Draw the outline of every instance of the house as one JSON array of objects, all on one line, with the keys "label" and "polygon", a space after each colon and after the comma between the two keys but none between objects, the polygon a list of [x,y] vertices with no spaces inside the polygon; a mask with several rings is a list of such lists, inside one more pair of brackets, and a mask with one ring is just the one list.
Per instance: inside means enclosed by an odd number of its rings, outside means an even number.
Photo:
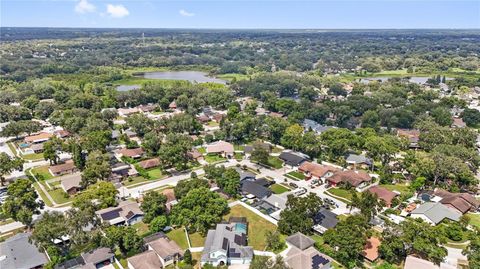
[{"label": "house", "polygon": [[111,174],[109,178],[110,181],[120,181],[125,178],[128,177],[138,176],[138,172],[133,165],[121,162],[114,162],[110,164],[111,170]]},{"label": "house", "polygon": [[302,126],[304,127],[305,132],[310,131],[310,130],[316,133],[316,134],[320,134],[330,129],[334,128],[336,127],[330,126],[325,126],[317,123],[316,121],[308,119],[304,119]]},{"label": "house", "polygon": [[208,231],[207,236],[201,258],[201,264],[202,266],[208,263],[214,266],[223,265],[250,264],[253,258],[253,248],[248,246],[247,245],[247,232],[248,224],[244,218],[231,219],[228,223],[217,224],[216,229]]},{"label": "house", "polygon": [[462,214],[456,210],[446,206],[440,203],[426,202],[415,209],[411,212],[410,216],[413,218],[419,218],[431,224],[432,225],[436,225],[441,222],[445,219],[449,219],[453,221],[459,221]]},{"label": "house", "polygon": [[19,233],[5,240],[5,241],[0,243],[0,269],[16,269],[20,268],[24,269],[43,268],[43,266],[49,262],[49,261],[45,253],[39,251],[37,247],[32,243],[28,240],[32,233]]},{"label": "house", "polygon": [[474,212],[478,210],[480,206],[480,201],[476,199],[473,195],[466,193],[452,193],[445,190],[439,189],[434,190],[434,195],[441,198],[440,203],[441,203],[451,208],[455,209],[464,214],[470,211]]},{"label": "house", "polygon": [[124,131],[124,133],[127,137],[133,139],[131,138],[135,138],[137,137],[137,133],[132,130],[128,129]]},{"label": "house", "polygon": [[112,264],[114,261],[114,254],[112,250],[110,248],[102,247],[103,248],[98,248],[89,252],[87,252],[80,255],[83,259],[86,265],[92,265],[94,266],[90,268],[98,268],[103,266],[107,264]]},{"label": "house", "polygon": [[77,171],[79,171],[78,170],[73,161],[74,160],[67,160],[67,161],[61,164],[54,165],[49,167],[49,172],[54,176],[59,176],[67,174],[71,174]]},{"label": "house", "polygon": [[30,144],[42,143],[48,141],[51,137],[55,136],[53,134],[45,132],[41,132],[35,135],[28,136],[24,138],[24,142]]},{"label": "house", "polygon": [[425,269],[440,269],[440,267],[432,262],[419,258],[410,255],[405,259],[404,269],[420,269],[418,268]]},{"label": "house", "polygon": [[279,156],[280,159],[287,165],[294,167],[298,166],[309,159],[308,156],[302,153],[290,151],[283,151]]},{"label": "house", "polygon": [[212,120],[218,123],[222,122],[220,121],[226,116],[224,115],[219,113],[216,113],[212,116]]},{"label": "house", "polygon": [[309,237],[299,232],[298,232],[286,238],[288,248],[288,252],[286,254],[285,261],[291,269],[328,269],[332,268],[331,258],[322,253],[315,249],[314,245],[315,241]]},{"label": "house", "polygon": [[119,130],[113,130],[111,134],[111,138],[112,140],[116,140],[119,139],[121,134]]},{"label": "house", "polygon": [[451,126],[453,128],[464,128],[466,127],[466,123],[464,122],[462,118],[458,118],[454,117],[453,120],[453,122]]},{"label": "house", "polygon": [[157,167],[160,165],[160,160],[157,158],[151,158],[153,159],[149,159],[138,162],[138,166],[142,167],[144,169],[148,169],[152,168]]},{"label": "house", "polygon": [[277,118],[283,118],[284,116],[284,114],[283,113],[271,112],[267,114],[269,115],[269,116]]},{"label": "house", "polygon": [[210,119],[207,115],[203,114],[202,114],[198,116],[197,119],[199,121],[204,124],[208,123],[210,120]]},{"label": "house", "polygon": [[298,170],[304,173],[306,177],[306,179],[310,179],[313,178],[324,180],[329,177],[331,177],[336,171],[340,170],[336,168],[331,166],[322,165],[317,163],[309,162],[304,162],[299,166]]},{"label": "house", "polygon": [[99,210],[95,212],[97,216],[101,219],[102,222],[107,223],[111,225],[132,225],[142,220],[144,215],[143,211],[140,208],[138,204],[134,201],[121,201],[117,207],[111,207]]},{"label": "house", "polygon": [[263,199],[270,196],[273,192],[268,188],[257,183],[253,181],[252,181],[245,180],[241,182],[241,190],[242,194],[247,195],[252,195],[257,198],[259,199]]},{"label": "house", "polygon": [[373,163],[372,160],[363,155],[351,154],[349,154],[346,158],[346,162],[349,168],[354,170],[358,168],[365,169],[370,169]]},{"label": "house", "polygon": [[136,159],[143,157],[144,151],[142,148],[138,148],[130,149],[125,148],[120,150],[119,149],[118,153],[120,157],[126,157]]},{"label": "house", "polygon": [[241,182],[245,180],[252,181],[254,181],[256,178],[256,174],[247,170],[243,169],[239,167],[234,167],[235,170],[239,173],[240,179]]},{"label": "house", "polygon": [[137,106],[137,109],[142,112],[145,113],[151,112],[155,110],[158,107],[154,104],[151,104],[143,105],[144,104]]},{"label": "house", "polygon": [[153,250],[149,250],[142,253],[136,255],[129,258],[127,258],[127,265],[129,269],[156,269],[163,268],[163,266],[161,262],[159,257],[157,255]]},{"label": "house", "polygon": [[126,117],[133,114],[138,113],[140,112],[138,108],[119,108],[117,111],[118,115],[122,117]]},{"label": "house", "polygon": [[378,199],[379,199],[385,202],[386,207],[391,207],[393,199],[400,194],[390,191],[382,187],[377,186],[373,186],[366,190],[369,192],[377,195]]},{"label": "house", "polygon": [[173,110],[177,109],[177,105],[175,101],[172,101],[169,105],[169,109]]},{"label": "house", "polygon": [[30,147],[30,148],[33,152],[39,154],[37,153],[42,153],[44,149],[44,143],[35,143],[37,144],[32,144]]},{"label": "house", "polygon": [[223,141],[217,141],[207,145],[206,150],[208,154],[219,154],[224,156],[225,157],[233,157],[234,150],[234,146],[230,143]]},{"label": "house", "polygon": [[190,159],[198,162],[204,159],[203,154],[199,152],[195,147],[194,149],[191,149],[193,150],[187,152],[187,157],[190,158]]},{"label": "house", "polygon": [[314,226],[313,225],[313,230],[321,234],[322,234],[327,230],[335,227],[339,221],[337,218],[337,214],[336,214],[325,208],[321,208],[319,212],[317,212],[313,218]]},{"label": "house", "polygon": [[379,255],[379,253],[378,249],[381,243],[380,239],[376,237],[370,237],[367,241],[362,252],[362,256],[366,259],[371,262],[373,262],[378,259]]},{"label": "house", "polygon": [[63,138],[61,139],[71,136],[71,133],[65,130],[58,130],[54,132],[55,134],[58,138]]},{"label": "house", "polygon": [[420,131],[419,130],[411,129],[397,129],[397,136],[406,138],[409,142],[409,148],[413,149],[417,149],[420,148],[418,144],[420,135]]},{"label": "house", "polygon": [[81,188],[81,182],[82,176],[81,178],[81,173],[76,173],[74,174],[68,175],[61,177],[60,182],[61,180],[61,187],[64,191],[70,195],[73,195],[77,193]]},{"label": "house", "polygon": [[147,249],[152,251],[156,254],[160,261],[163,267],[165,267],[179,261],[183,258],[184,252],[174,241],[165,236],[158,236],[160,237],[154,240],[150,241],[149,240],[146,244]]},{"label": "house", "polygon": [[327,179],[328,184],[333,187],[335,187],[339,185],[340,184],[349,184],[356,188],[362,188],[366,186],[371,182],[372,178],[368,173],[362,171],[358,171],[346,170],[345,171],[341,171],[334,173],[334,175],[328,178]]}]

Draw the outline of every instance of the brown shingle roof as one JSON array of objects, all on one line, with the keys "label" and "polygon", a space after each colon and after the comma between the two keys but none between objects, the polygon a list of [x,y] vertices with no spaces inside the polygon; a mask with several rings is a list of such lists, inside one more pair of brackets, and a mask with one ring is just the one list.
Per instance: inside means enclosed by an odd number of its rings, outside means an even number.
[{"label": "brown shingle roof", "polygon": [[42,132],[38,134],[25,137],[24,140],[26,142],[34,142],[38,140],[43,140],[51,138],[53,135],[54,134],[43,132]]},{"label": "brown shingle roof", "polygon": [[328,178],[328,181],[339,184],[338,183],[342,182],[346,183],[349,182],[352,186],[356,187],[360,185],[362,183],[371,181],[371,176],[369,175],[365,172],[361,171],[345,170],[346,171],[341,171],[334,174],[332,177]]},{"label": "brown shingle roof", "polygon": [[152,250],[148,250],[150,251],[147,251],[131,257],[127,259],[128,263],[132,265],[133,269],[157,269],[162,268],[162,264],[159,258],[156,253]]},{"label": "brown shingle roof", "polygon": [[323,165],[311,162],[303,162],[298,169],[303,172],[307,172],[316,177],[322,177],[329,172],[335,172],[339,170],[340,169],[335,168],[335,167]]},{"label": "brown shingle roof", "polygon": [[120,154],[123,156],[130,157],[134,157],[143,155],[144,151],[142,148],[138,148],[130,149],[124,148],[119,151],[119,155]]},{"label": "brown shingle roof", "polygon": [[139,166],[145,169],[147,169],[159,166],[160,164],[160,160],[157,158],[151,158],[153,159],[149,159],[139,162],[138,164]]},{"label": "brown shingle roof", "polygon": [[56,174],[61,173],[72,170],[76,168],[74,163],[73,160],[69,160],[65,162],[65,163],[52,166],[51,165],[49,169],[52,173]]},{"label": "brown shingle roof", "polygon": [[398,194],[394,192],[388,190],[382,187],[376,186],[374,186],[366,190],[377,195],[379,199],[381,199],[385,202],[387,206],[391,206],[392,201]]},{"label": "brown shingle roof", "polygon": [[230,143],[223,141],[218,141],[207,145],[207,153],[233,153],[234,151],[234,146]]},{"label": "brown shingle roof", "polygon": [[480,201],[477,200],[473,195],[466,193],[452,193],[445,190],[437,189],[434,193],[435,195],[444,198],[439,202],[441,203],[454,208],[463,213],[473,210],[477,209],[480,205]]},{"label": "brown shingle roof", "polygon": [[379,238],[375,237],[372,237],[368,239],[366,244],[362,253],[362,255],[370,261],[375,261],[379,256],[379,254],[378,249],[381,243]]},{"label": "brown shingle roof", "polygon": [[160,257],[164,259],[167,257],[171,256],[178,255],[182,256],[184,252],[183,251],[175,242],[167,238],[160,238],[156,240],[148,243],[148,244]]}]

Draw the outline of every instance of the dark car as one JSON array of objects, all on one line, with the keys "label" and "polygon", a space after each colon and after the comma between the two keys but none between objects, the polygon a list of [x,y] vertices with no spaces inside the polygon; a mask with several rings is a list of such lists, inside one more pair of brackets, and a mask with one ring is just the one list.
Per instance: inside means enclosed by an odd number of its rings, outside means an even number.
[{"label": "dark car", "polygon": [[293,188],[298,188],[298,185],[294,183],[289,183],[289,186]]}]

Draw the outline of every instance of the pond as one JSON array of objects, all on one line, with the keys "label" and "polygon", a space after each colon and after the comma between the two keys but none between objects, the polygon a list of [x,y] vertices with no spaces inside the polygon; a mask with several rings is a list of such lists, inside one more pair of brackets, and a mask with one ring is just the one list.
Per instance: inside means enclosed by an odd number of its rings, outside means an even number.
[{"label": "pond", "polygon": [[135,90],[141,88],[141,86],[139,85],[120,85],[118,86],[117,86],[116,90],[119,91],[126,91]]},{"label": "pond", "polygon": [[[393,77],[368,77],[366,78],[362,78],[358,80],[358,81],[362,83],[367,84],[372,81],[377,81],[384,82]],[[418,84],[422,85],[425,84],[430,77],[414,77],[416,76],[408,78],[409,82]],[[451,80],[454,78],[446,77],[446,80]]]},{"label": "pond", "polygon": [[146,72],[141,75],[143,78],[150,79],[178,80],[185,80],[196,83],[200,83],[211,82],[215,83],[226,84],[226,81],[212,77],[209,77],[207,73],[198,71],[166,71],[164,72]]}]

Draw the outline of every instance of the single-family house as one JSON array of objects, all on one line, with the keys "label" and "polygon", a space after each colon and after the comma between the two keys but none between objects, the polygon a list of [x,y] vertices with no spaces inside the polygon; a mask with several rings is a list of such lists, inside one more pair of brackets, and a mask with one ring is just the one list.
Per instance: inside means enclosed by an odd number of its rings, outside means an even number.
[{"label": "single-family house", "polygon": [[28,136],[24,138],[24,142],[30,144],[42,143],[48,141],[50,138],[54,136],[53,134],[45,132],[41,132],[39,133],[34,135]]},{"label": "single-family house", "polygon": [[144,104],[137,106],[137,109],[142,112],[145,113],[151,112],[155,110],[158,107],[154,104],[149,104],[143,105]]},{"label": "single-family house", "polygon": [[409,214],[413,218],[419,218],[431,224],[432,225],[436,225],[441,222],[445,219],[448,219],[454,221],[458,221],[462,215],[459,211],[446,206],[440,203],[426,202],[418,207]]},{"label": "single-family house", "polygon": [[212,116],[212,120],[218,123],[222,122],[221,121],[226,115],[220,113],[216,113]]},{"label": "single-family house", "polygon": [[5,241],[0,243],[0,269],[18,269],[20,268],[25,269],[44,268],[42,267],[49,262],[49,261],[45,253],[39,251],[37,247],[31,242],[28,240],[32,233],[19,233],[5,240]]},{"label": "single-family house", "polygon": [[254,174],[254,173],[239,167],[234,167],[235,170],[239,173],[240,179],[241,182],[245,180],[252,181],[254,181],[256,178],[256,174]]},{"label": "single-family house", "polygon": [[385,188],[378,186],[374,186],[367,189],[367,191],[371,193],[376,194],[378,198],[379,199],[385,202],[385,206],[387,207],[391,207],[392,206],[392,202],[396,196],[400,195],[399,194],[395,192],[388,190]]},{"label": "single-family house", "polygon": [[65,130],[58,130],[54,132],[55,134],[58,138],[63,138],[61,139],[71,136],[71,133]]},{"label": "single-family house", "polygon": [[245,219],[232,219],[227,223],[217,224],[216,229],[208,231],[207,236],[201,258],[201,264],[202,266],[208,263],[214,266],[223,265],[250,264],[253,258],[253,248],[248,246],[247,245],[247,232],[248,224]]},{"label": "single-family house", "polygon": [[310,131],[312,131],[316,133],[316,134],[320,134],[328,130],[337,127],[329,126],[325,126],[320,124],[313,120],[307,119],[306,118],[303,122],[302,126],[304,127],[305,132]]},{"label": "single-family house", "polygon": [[349,168],[354,170],[359,168],[364,169],[370,169],[373,163],[372,160],[363,155],[351,154],[349,154],[346,158],[346,162]]},{"label": "single-family house", "polygon": [[160,260],[163,267],[165,267],[179,261],[183,258],[184,252],[174,241],[165,236],[160,236],[154,240],[146,242],[147,249],[154,252]]},{"label": "single-family house", "polygon": [[319,252],[314,246],[315,241],[309,237],[299,232],[287,237],[286,241],[288,246],[288,252],[286,253],[285,262],[290,268],[295,269],[328,269],[332,268],[331,258],[322,253]]},{"label": "single-family house", "polygon": [[379,255],[379,250],[378,250],[381,243],[380,239],[376,237],[370,237],[367,241],[362,252],[362,256],[367,260],[371,262],[373,262],[378,259]]},{"label": "single-family house", "polygon": [[440,269],[440,267],[432,262],[419,258],[410,255],[405,259],[404,269]]},{"label": "single-family house", "polygon": [[117,111],[118,115],[122,117],[126,117],[133,114],[138,113],[140,112],[138,108],[134,107],[135,108],[119,108]]},{"label": "single-family house", "polygon": [[78,170],[73,161],[74,160],[68,160],[63,163],[55,165],[50,166],[49,168],[49,172],[54,176],[59,176],[67,174],[71,174],[77,171],[79,171]]},{"label": "single-family house", "polygon": [[346,171],[341,171],[334,173],[334,175],[326,179],[327,181],[330,186],[335,187],[339,185],[340,184],[349,184],[354,187],[357,188],[362,188],[366,186],[372,181],[372,177],[367,173],[362,171],[344,170]]},{"label": "single-family house", "polygon": [[434,190],[434,195],[441,198],[440,203],[441,203],[451,208],[455,209],[464,214],[470,211],[474,212],[478,210],[480,206],[480,201],[476,199],[473,195],[466,193],[452,193],[445,190],[439,189]]},{"label": "single-family house", "polygon": [[157,254],[152,250],[148,250],[148,251],[143,252],[134,256],[127,258],[127,263],[128,269],[156,269],[163,268],[163,266]]},{"label": "single-family house", "polygon": [[219,154],[225,157],[233,157],[234,151],[234,147],[232,144],[225,141],[216,141],[206,146],[206,150],[208,154]]},{"label": "single-family house", "polygon": [[268,113],[269,116],[277,118],[283,118],[284,116],[284,114],[279,112],[272,112]]},{"label": "single-family house", "polygon": [[77,193],[81,188],[81,179],[82,181],[81,173],[76,173],[74,174],[62,176],[60,180],[61,184],[60,184],[62,189],[67,193],[70,195],[73,195]]},{"label": "single-family house", "polygon": [[321,208],[315,215],[313,218],[314,226],[313,225],[313,230],[321,234],[322,234],[329,229],[333,228],[337,225],[339,221],[337,218],[337,214],[336,214],[329,210],[325,208]]},{"label": "single-family house", "polygon": [[172,101],[169,105],[169,109],[173,110],[177,109],[177,105],[175,101]]},{"label": "single-family house", "polygon": [[132,225],[142,220],[144,215],[143,211],[140,208],[138,204],[134,201],[121,201],[117,207],[111,207],[99,210],[95,212],[102,222],[107,223],[111,225]]},{"label": "single-family house", "polygon": [[409,148],[413,149],[417,149],[420,148],[418,142],[419,144],[420,131],[415,129],[397,129],[397,136],[406,138],[409,142]]},{"label": "single-family house", "polygon": [[149,159],[138,162],[138,166],[142,167],[144,169],[148,169],[152,168],[157,167],[160,165],[160,160],[157,158],[151,158],[153,159]]},{"label": "single-family house", "polygon": [[30,146],[30,150],[34,151],[32,152],[39,154],[37,153],[42,153],[44,149],[44,143],[35,143],[37,144],[33,144]]},{"label": "single-family house", "polygon": [[199,121],[204,124],[208,123],[210,120],[210,119],[207,115],[203,114],[202,114],[198,116],[197,119]]},{"label": "single-family house", "polygon": [[453,118],[453,122],[451,126],[453,128],[465,128],[467,126],[465,122],[464,122],[462,118],[454,117]]},{"label": "single-family house", "polygon": [[193,149],[187,152],[187,157],[194,161],[196,161],[198,162],[204,159],[203,154],[199,152],[196,148]]},{"label": "single-family house", "polygon": [[259,199],[263,199],[271,195],[272,191],[268,188],[259,184],[254,181],[245,180],[241,182],[241,190],[242,194],[247,195],[252,195],[257,198]]},{"label": "single-family house", "polygon": [[105,265],[114,263],[114,254],[112,250],[110,248],[102,247],[103,248],[98,248],[94,250],[81,254],[81,256],[83,259],[86,265],[92,265],[94,266],[90,268],[99,268]]},{"label": "single-family house", "polygon": [[142,148],[136,148],[130,149],[124,148],[120,150],[119,149],[118,153],[120,157],[126,157],[136,159],[143,157],[144,151]]},{"label": "single-family house", "polygon": [[310,179],[312,178],[319,179],[323,181],[327,178],[332,177],[335,172],[339,171],[339,169],[332,166],[322,165],[317,163],[311,162],[304,162],[299,166],[298,170],[304,173],[306,177],[306,179]]},{"label": "single-family house", "polygon": [[279,156],[279,157],[283,162],[284,160],[285,165],[288,165],[292,167],[296,167],[300,165],[304,162],[308,160],[309,158],[308,156],[302,153],[290,151],[283,151]]}]

